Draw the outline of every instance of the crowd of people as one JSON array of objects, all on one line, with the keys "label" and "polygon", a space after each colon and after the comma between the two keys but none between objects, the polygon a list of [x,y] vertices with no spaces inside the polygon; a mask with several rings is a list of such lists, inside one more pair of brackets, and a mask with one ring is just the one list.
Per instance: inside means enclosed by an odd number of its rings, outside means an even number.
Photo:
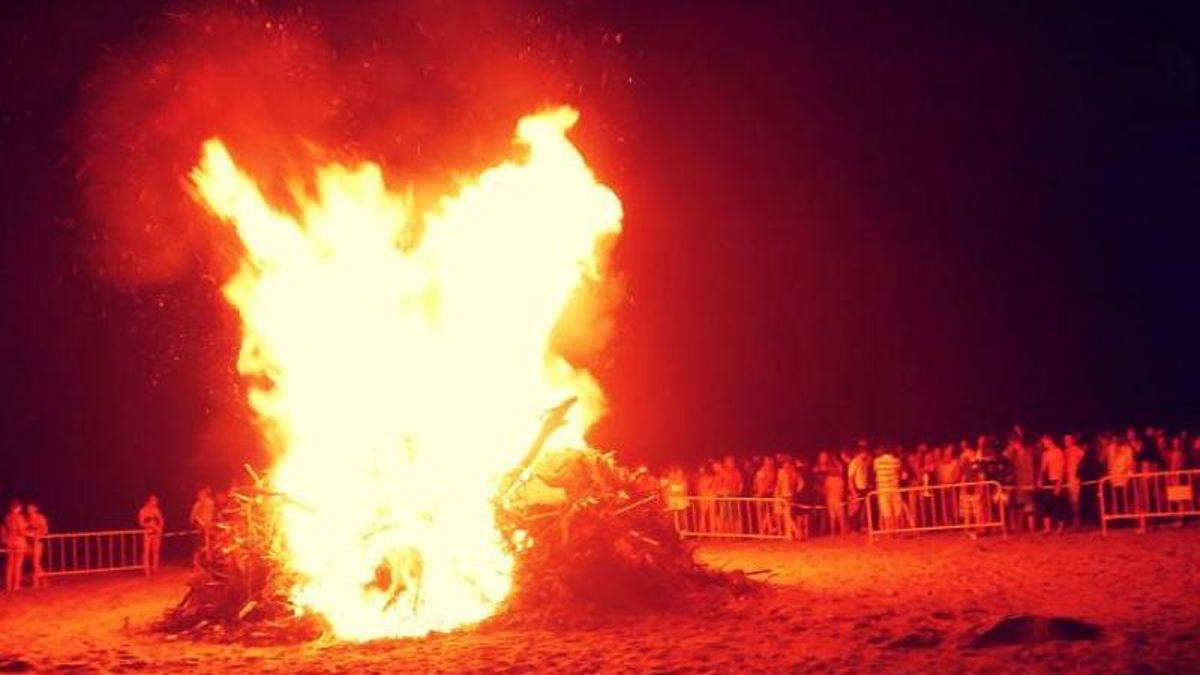
[{"label": "crowd of people", "polygon": [[[986,508],[1004,508],[1009,530],[1059,532],[1096,521],[1097,481],[1108,476],[1105,496],[1118,508],[1138,508],[1128,482],[1130,474],[1200,468],[1200,435],[1184,432],[1169,434],[1158,428],[1083,436],[1078,434],[1030,436],[1017,426],[1004,438],[989,436],[947,444],[920,443],[906,447],[860,441],[854,446],[820,451],[812,459],[784,453],[706,461],[688,473],[678,467],[668,471],[663,482],[673,509],[682,511],[681,493],[694,497],[686,514],[677,513],[682,527],[705,533],[740,531],[803,538],[815,533],[837,535],[867,528],[869,517],[881,530],[933,520],[944,511],[960,519],[981,519]],[[940,491],[932,488],[951,485],[964,486],[953,491]],[[866,497],[874,491],[878,496],[867,509]],[[989,484],[998,484],[1004,488],[992,495]]]},{"label": "crowd of people", "polygon": [[[1158,428],[1128,429],[1120,433],[1044,435],[1034,439],[1017,426],[1004,439],[988,436],[941,445],[922,443],[906,447],[858,441],[854,446],[819,451],[812,459],[782,452],[736,459],[732,456],[705,462],[688,473],[676,466],[661,478],[666,503],[681,530],[711,534],[746,533],[802,539],[817,534],[840,535],[874,526],[881,529],[929,524],[949,513],[960,522],[981,521],[991,509],[1003,509],[1008,530],[1058,532],[1095,521],[1100,478],[1106,479],[1103,497],[1120,510],[1140,509],[1145,496],[1132,489],[1129,477],[1137,473],[1200,469],[1200,434],[1185,432],[1169,434]],[[6,591],[19,591],[28,568],[33,588],[47,585],[43,564],[50,521],[35,503],[12,500],[3,519],[0,534],[6,553]],[[189,512],[188,525],[197,537],[194,560],[197,565],[210,551],[214,530],[230,505],[229,494],[201,487]],[[142,564],[147,574],[158,572],[166,523],[156,495],[150,494],[137,512],[136,522],[145,535]],[[868,506],[867,496],[874,493],[877,499]],[[940,486],[957,486],[952,490],[936,490]]]},{"label": "crowd of people", "polygon": [[[10,592],[21,590],[28,575],[30,588],[46,587],[48,583],[46,571],[47,539],[51,532],[49,520],[36,503],[12,499],[0,526],[0,540],[3,544],[6,574],[5,590]],[[145,536],[142,551],[142,563],[148,575],[157,572],[160,566],[162,545],[165,528],[165,520],[156,495],[150,494],[137,512],[136,521]]]}]

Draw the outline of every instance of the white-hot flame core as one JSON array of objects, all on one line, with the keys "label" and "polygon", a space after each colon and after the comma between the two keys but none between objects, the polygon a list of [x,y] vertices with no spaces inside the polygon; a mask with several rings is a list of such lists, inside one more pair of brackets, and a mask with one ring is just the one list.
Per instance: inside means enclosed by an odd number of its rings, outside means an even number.
[{"label": "white-hot flame core", "polygon": [[200,163],[191,176],[200,198],[217,216],[233,224],[247,251],[241,269],[224,290],[242,317],[244,335],[239,370],[252,379],[251,403],[280,447],[271,486],[291,498],[282,511],[287,560],[303,581],[293,590],[296,602],[325,616],[338,636],[353,639],[422,635],[480,621],[493,613],[511,591],[513,560],[496,525],[494,504],[499,478],[518,464],[539,430],[543,411],[573,395],[581,398],[565,425],[551,437],[548,447],[578,447],[603,403],[596,382],[552,352],[549,338],[573,292],[585,278],[596,274],[596,240],[620,230],[621,206],[614,192],[599,183],[566,133],[578,117],[574,109],[564,108],[521,119],[516,135],[524,157],[489,168],[417,220],[406,197],[387,190],[379,166],[326,166],[318,170],[315,197],[297,193],[298,215],[273,208],[216,138],[205,143]]}]

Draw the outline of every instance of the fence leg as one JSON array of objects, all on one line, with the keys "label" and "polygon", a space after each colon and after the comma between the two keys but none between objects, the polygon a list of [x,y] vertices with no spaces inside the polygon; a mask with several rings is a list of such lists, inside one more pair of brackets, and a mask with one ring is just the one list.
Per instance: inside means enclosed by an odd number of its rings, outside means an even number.
[{"label": "fence leg", "polygon": [[1097,483],[1097,493],[1100,523],[1102,536],[1107,536],[1107,531],[1106,504],[1105,502],[1104,489],[1105,485],[1103,480]]}]

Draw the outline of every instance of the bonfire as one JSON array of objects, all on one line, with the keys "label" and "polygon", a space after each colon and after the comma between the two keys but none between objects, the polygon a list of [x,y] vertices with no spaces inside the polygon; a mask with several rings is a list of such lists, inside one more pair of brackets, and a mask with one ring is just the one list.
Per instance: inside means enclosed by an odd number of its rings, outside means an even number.
[{"label": "bonfire", "polygon": [[168,630],[266,636],[268,624],[299,640],[323,633],[354,640],[423,635],[477,625],[490,618],[564,620],[573,613],[670,607],[697,592],[737,590],[743,586],[698,567],[666,517],[653,479],[588,446],[584,435],[603,411],[603,393],[593,376],[563,355],[573,336],[587,335],[595,314],[573,308],[604,281],[603,251],[620,232],[622,206],[614,192],[599,182],[567,135],[579,115],[564,107],[525,117],[517,125],[515,157],[462,180],[435,208],[421,212],[408,194],[389,190],[377,165],[320,167],[312,191],[293,188],[294,209],[274,206],[219,139],[208,140],[191,178],[199,202],[236,230],[246,250],[240,270],[224,289],[243,322],[239,368],[250,384],[250,401],[278,458],[266,475],[239,491],[192,591],[163,624]]}]

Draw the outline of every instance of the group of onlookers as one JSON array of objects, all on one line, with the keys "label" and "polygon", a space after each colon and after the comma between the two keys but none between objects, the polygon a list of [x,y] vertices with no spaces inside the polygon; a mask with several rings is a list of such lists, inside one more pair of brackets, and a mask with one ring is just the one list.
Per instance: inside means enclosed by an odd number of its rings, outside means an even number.
[{"label": "group of onlookers", "polygon": [[[1135,473],[1200,468],[1200,435],[1184,432],[1169,434],[1156,427],[1084,437],[1080,434],[1028,436],[1017,426],[1004,439],[988,436],[941,445],[922,443],[906,447],[860,441],[855,446],[818,451],[812,459],[784,453],[707,461],[689,474],[675,467],[663,479],[669,490],[694,496],[688,527],[704,532],[741,531],[771,534],[784,530],[796,538],[818,533],[835,535],[866,527],[868,516],[878,528],[918,525],[950,513],[959,519],[982,519],[997,508],[1004,509],[1009,529],[1057,531],[1095,521],[1097,482],[1107,476],[1105,497],[1117,508],[1139,508],[1128,478]],[[740,505],[730,497],[765,499],[789,503],[786,514],[768,516],[766,502],[750,500]],[[868,509],[865,498],[874,491],[878,495]],[[963,486],[952,491],[934,489],[949,485]],[[1004,487],[999,492],[990,489],[995,483]]]},{"label": "group of onlookers", "polygon": [[[3,544],[6,574],[5,588],[8,592],[22,589],[28,569],[33,589],[48,586],[45,568],[46,548],[46,539],[50,534],[49,520],[36,503],[12,499],[0,527],[0,540]],[[143,548],[143,564],[148,574],[158,571],[160,560],[165,521],[156,496],[151,493],[137,513],[137,523],[145,534],[145,544]]]},{"label": "group of onlookers", "polygon": [[24,503],[14,498],[10,503],[2,523],[2,538],[6,554],[6,573],[5,590],[10,591],[20,590],[26,559],[28,558],[32,567],[32,578],[34,588],[44,586],[46,582],[42,564],[44,539],[49,533],[49,522],[36,503]]}]

